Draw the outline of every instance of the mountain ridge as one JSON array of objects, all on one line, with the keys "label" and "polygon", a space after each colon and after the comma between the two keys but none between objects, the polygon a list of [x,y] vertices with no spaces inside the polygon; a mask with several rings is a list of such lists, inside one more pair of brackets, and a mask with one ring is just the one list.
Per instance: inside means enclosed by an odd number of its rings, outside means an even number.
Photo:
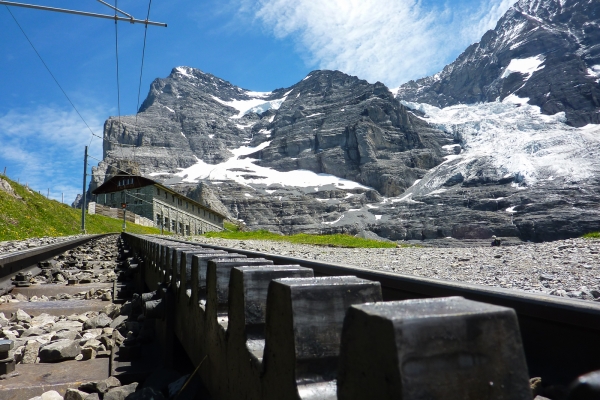
[{"label": "mountain ridge", "polygon": [[[488,238],[492,235],[521,237],[526,240],[546,240],[571,237],[600,229],[600,127],[592,124],[596,108],[585,87],[572,86],[579,78],[590,84],[599,82],[580,74],[595,71],[596,50],[600,51],[600,36],[596,37],[596,25],[582,32],[576,45],[588,53],[574,54],[576,46],[561,33],[540,28],[545,24],[571,24],[586,10],[578,1],[519,1],[498,23],[501,32],[489,31],[440,74],[401,86],[395,95],[380,81],[373,84],[338,71],[316,70],[292,86],[268,92],[254,92],[190,67],[174,67],[168,77],[154,80],[138,115],[106,120],[104,159],[93,171],[92,189],[120,169],[152,177],[192,197],[211,192],[233,219],[243,220],[248,226],[280,232],[343,233],[377,235],[394,240],[417,240],[441,238]],[[547,36],[560,46],[554,53],[539,53]],[[555,75],[574,66],[578,60],[587,66],[575,74]],[[542,105],[535,104],[541,92],[551,94]],[[597,4],[591,4],[586,21],[593,17]],[[550,92],[544,92],[549,79],[554,86]],[[544,12],[550,12],[548,22],[543,21]],[[563,101],[574,98],[568,108]]]},{"label": "mountain ridge", "polygon": [[[598,83],[600,76],[600,3],[591,1],[559,0],[520,0],[498,21],[496,28],[485,33],[480,41],[471,45],[452,63],[435,75],[406,83],[399,88],[396,97],[403,100],[429,104],[439,107],[502,100],[512,94],[522,98],[529,98],[528,103],[539,106],[544,114],[552,115],[561,112],[565,112],[568,124],[578,127],[591,123],[600,124],[600,87]],[[513,60],[536,58],[543,58],[540,69],[529,74],[517,71],[504,75]]]}]

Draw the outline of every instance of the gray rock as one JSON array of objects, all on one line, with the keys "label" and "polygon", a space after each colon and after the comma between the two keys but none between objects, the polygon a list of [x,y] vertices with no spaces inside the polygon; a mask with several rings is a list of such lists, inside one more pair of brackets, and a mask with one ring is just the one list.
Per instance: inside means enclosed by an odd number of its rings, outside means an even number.
[{"label": "gray rock", "polygon": [[53,391],[48,391],[43,393],[40,398],[42,400],[63,400],[63,396],[61,396],[57,391],[51,390]]},{"label": "gray rock", "polygon": [[83,323],[83,328],[84,330],[97,328],[102,328],[107,327],[111,324],[112,320],[112,319],[105,314],[101,312],[98,316],[90,318]]},{"label": "gray rock", "polygon": [[110,324],[110,328],[116,328],[126,321],[127,321],[128,317],[125,315],[118,315]]},{"label": "gray rock", "polygon": [[75,358],[79,354],[81,349],[79,345],[76,341],[65,339],[51,342],[41,347],[39,352],[40,362],[52,362]]},{"label": "gray rock", "polygon": [[64,400],[85,400],[89,394],[89,393],[84,392],[76,389],[68,388],[65,393]]},{"label": "gray rock", "polygon": [[26,345],[24,349],[21,364],[35,364],[37,360],[39,351],[41,344],[34,340],[29,340]]},{"label": "gray rock", "polygon": [[72,340],[76,340],[81,338],[81,334],[77,331],[69,330],[62,330],[62,331],[55,333],[51,338],[52,341],[64,339]]},{"label": "gray rock", "polygon": [[78,389],[90,393],[98,393],[103,394],[110,390],[110,389],[115,388],[121,386],[120,382],[116,377],[112,377],[112,376],[104,380],[89,382],[81,384]]},{"label": "gray rock", "polygon": [[[529,98],[529,104],[539,105],[544,114],[566,113],[567,121],[573,126],[582,126],[591,123],[600,124],[600,117],[597,112],[599,105],[595,99],[600,96],[600,88],[587,70],[598,62],[597,53],[592,50],[598,42],[600,28],[595,25],[600,8],[598,2],[581,2],[574,0],[557,2],[553,1],[544,2],[542,6],[533,7],[531,1],[520,1],[508,10],[493,29],[485,33],[479,42],[470,46],[451,64],[435,76],[408,82],[400,87],[397,96],[405,100],[431,104],[440,107],[481,102],[492,102],[512,94]],[[544,54],[544,68],[537,71],[530,76],[519,73],[505,74],[506,68],[512,59],[533,57]],[[560,32],[573,32],[573,35],[564,35]],[[595,26],[590,29],[581,29],[585,26]]]},{"label": "gray rock", "polygon": [[128,385],[117,387],[110,390],[104,394],[103,400],[125,400],[130,394],[134,393],[139,383],[135,382]]},{"label": "gray rock", "polygon": [[141,390],[129,395],[126,400],[166,400],[163,394],[157,390],[151,387],[145,387],[141,389]]},{"label": "gray rock", "polygon": [[578,377],[576,381],[572,384],[569,393],[568,400],[581,400],[596,399],[600,398],[600,370],[598,370]]},{"label": "gray rock", "polygon": [[16,323],[23,322],[30,322],[31,320],[31,316],[21,309],[18,309],[13,315],[11,319],[11,322],[18,322]]}]

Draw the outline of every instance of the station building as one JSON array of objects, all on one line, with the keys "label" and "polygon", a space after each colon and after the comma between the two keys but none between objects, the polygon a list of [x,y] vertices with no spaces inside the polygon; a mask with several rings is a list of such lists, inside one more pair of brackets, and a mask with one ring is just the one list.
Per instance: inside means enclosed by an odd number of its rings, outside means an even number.
[{"label": "station building", "polygon": [[136,214],[154,221],[155,226],[170,232],[183,235],[200,234],[211,231],[223,231],[223,223],[225,216],[151,179],[139,176],[121,174],[112,177],[92,192],[95,197],[95,202],[103,206],[114,208],[120,208],[124,206],[128,213]]}]

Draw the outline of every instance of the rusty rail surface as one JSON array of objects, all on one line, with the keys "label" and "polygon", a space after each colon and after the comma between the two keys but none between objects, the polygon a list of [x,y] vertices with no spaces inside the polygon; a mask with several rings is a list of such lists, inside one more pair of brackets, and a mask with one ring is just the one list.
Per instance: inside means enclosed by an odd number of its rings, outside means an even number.
[{"label": "rusty rail surface", "polygon": [[[173,337],[179,341],[192,361],[197,364],[208,354],[208,361],[201,368],[201,375],[215,398],[259,398],[346,399],[368,390],[375,394],[380,386],[389,385],[389,393],[399,390],[418,392],[456,378],[461,365],[485,381],[487,365],[496,365],[493,374],[518,399],[525,379],[539,375],[546,382],[567,385],[580,375],[600,369],[600,349],[594,345],[600,338],[600,305],[596,303],[443,280],[379,272],[366,269],[159,237],[125,234],[124,238],[140,260],[141,281],[155,294],[147,298],[146,310],[165,321],[159,327],[164,338]],[[438,337],[426,343],[407,342],[407,337]],[[383,364],[392,352],[401,370]],[[433,368],[435,379],[427,382],[427,374],[409,375]],[[424,347],[440,356],[434,360],[420,353]],[[453,395],[444,393],[446,399],[468,398],[465,391]],[[439,348],[434,346],[452,336],[456,341]],[[470,394],[497,390],[493,388],[472,388]],[[415,388],[406,387],[407,375]],[[480,398],[497,398],[486,392]],[[502,376],[520,377],[516,382]],[[423,321],[437,321],[430,327]],[[365,329],[378,324],[380,329]]]}]

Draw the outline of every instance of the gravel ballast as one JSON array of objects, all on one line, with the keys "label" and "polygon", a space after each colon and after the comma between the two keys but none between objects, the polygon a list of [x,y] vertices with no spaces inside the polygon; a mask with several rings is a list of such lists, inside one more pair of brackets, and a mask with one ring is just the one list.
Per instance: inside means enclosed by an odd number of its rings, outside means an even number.
[{"label": "gravel ballast", "polygon": [[495,247],[481,245],[474,247],[406,247],[379,249],[365,249],[339,248],[297,244],[273,241],[218,239],[214,238],[194,237],[194,241],[213,245],[265,252],[286,256],[302,258],[408,275],[471,283],[593,301],[600,301],[600,240],[580,238],[540,243],[524,243],[516,245]]}]

